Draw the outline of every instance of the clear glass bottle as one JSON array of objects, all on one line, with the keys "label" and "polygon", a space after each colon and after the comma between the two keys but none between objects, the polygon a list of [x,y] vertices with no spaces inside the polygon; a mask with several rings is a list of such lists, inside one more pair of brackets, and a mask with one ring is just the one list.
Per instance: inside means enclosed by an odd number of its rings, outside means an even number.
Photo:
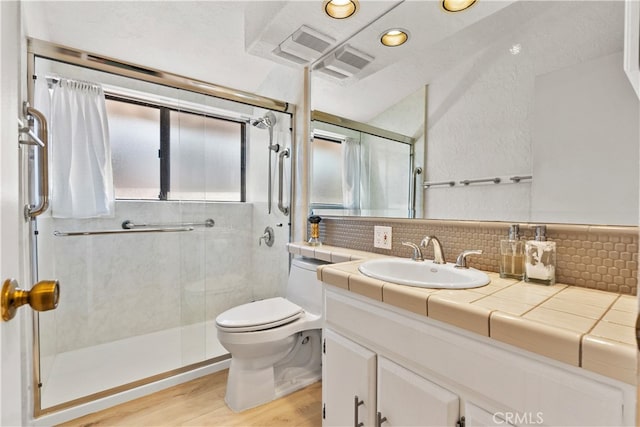
[{"label": "clear glass bottle", "polygon": [[519,224],[512,224],[509,229],[508,239],[500,241],[500,277],[505,278],[513,278],[521,280],[524,278],[524,258],[525,246],[524,241],[520,240],[519,229]]},{"label": "clear glass bottle", "polygon": [[555,284],[556,254],[556,242],[546,240],[546,226],[540,225],[535,227],[535,235],[534,240],[527,241],[525,247],[525,281],[530,282],[551,285]]},{"label": "clear glass bottle", "polygon": [[313,215],[308,218],[310,225],[311,236],[307,243],[311,246],[322,246],[322,243],[319,238],[319,223],[322,221],[320,216]]}]

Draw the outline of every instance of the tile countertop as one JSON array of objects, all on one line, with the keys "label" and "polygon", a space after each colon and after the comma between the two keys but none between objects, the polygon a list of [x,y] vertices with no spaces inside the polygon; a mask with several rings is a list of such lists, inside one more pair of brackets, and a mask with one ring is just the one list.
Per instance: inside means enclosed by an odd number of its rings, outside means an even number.
[{"label": "tile countertop", "polygon": [[529,351],[631,384],[636,385],[637,354],[635,337],[636,297],[560,284],[547,286],[500,278],[498,273],[488,272],[491,282],[483,287],[466,290],[427,289],[394,284],[367,277],[358,272],[358,266],[363,260],[380,257],[384,255],[323,245],[315,247],[302,243],[289,243],[289,253],[336,263],[318,268],[318,278],[324,282],[379,301],[465,329]]}]

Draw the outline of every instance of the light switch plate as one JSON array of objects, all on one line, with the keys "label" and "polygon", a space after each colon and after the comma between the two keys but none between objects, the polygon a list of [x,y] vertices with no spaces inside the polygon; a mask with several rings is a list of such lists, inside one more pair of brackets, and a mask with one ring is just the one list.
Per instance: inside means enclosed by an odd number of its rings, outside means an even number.
[{"label": "light switch plate", "polygon": [[374,248],[391,249],[392,247],[392,227],[384,226],[374,226]]}]

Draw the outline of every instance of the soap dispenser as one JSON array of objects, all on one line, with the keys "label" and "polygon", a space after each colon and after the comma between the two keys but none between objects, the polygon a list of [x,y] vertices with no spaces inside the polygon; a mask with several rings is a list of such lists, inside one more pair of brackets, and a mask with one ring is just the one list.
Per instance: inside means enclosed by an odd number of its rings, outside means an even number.
[{"label": "soap dispenser", "polygon": [[556,254],[556,243],[552,241],[547,241],[546,234],[546,226],[542,225],[535,226],[535,235],[534,240],[527,241],[525,245],[525,281],[530,282],[551,285],[555,284]]},{"label": "soap dispenser", "polygon": [[513,224],[509,227],[508,238],[500,241],[500,277],[505,278],[513,278],[521,280],[524,278],[524,264],[525,242],[520,239],[518,224]]}]

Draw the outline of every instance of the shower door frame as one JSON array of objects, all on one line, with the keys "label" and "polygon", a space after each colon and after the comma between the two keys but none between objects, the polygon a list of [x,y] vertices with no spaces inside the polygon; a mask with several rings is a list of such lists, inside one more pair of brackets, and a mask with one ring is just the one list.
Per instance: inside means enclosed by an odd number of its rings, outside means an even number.
[{"label": "shower door frame", "polygon": [[[194,79],[168,72],[158,70],[70,47],[32,38],[27,38],[27,90],[28,102],[33,106],[34,94],[34,80],[36,59],[41,58],[65,63],[170,87],[175,88],[288,114],[291,116],[292,148],[294,154],[291,158],[291,171],[295,171],[296,110],[295,106],[286,102]],[[230,358],[230,355],[210,359],[136,381],[47,408],[41,408],[41,386],[39,328],[39,312],[33,311],[32,345],[33,413],[36,418],[112,395],[219,362]],[[37,217],[33,217],[29,219],[30,274],[32,283],[38,282],[37,225]],[[291,225],[287,241],[291,241],[295,205],[293,201],[294,183],[292,178],[289,187],[289,198],[291,207],[289,212]]]}]

